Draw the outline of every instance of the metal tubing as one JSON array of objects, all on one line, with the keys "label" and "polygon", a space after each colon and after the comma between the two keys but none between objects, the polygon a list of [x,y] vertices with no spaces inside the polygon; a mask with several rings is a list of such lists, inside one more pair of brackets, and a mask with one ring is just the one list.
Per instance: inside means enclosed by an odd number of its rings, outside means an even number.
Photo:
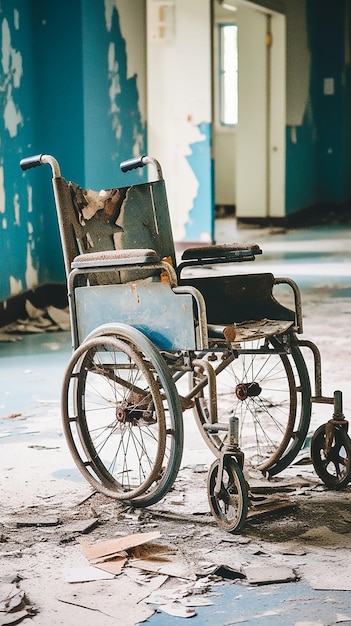
[{"label": "metal tubing", "polygon": [[286,284],[290,286],[292,290],[294,295],[294,299],[296,320],[296,330],[298,334],[302,334],[303,330],[302,306],[300,289],[295,281],[289,278],[283,277],[274,277],[274,284]]},{"label": "metal tubing", "polygon": [[217,396],[216,379],[216,375],[213,368],[209,362],[204,360],[194,360],[193,363],[194,368],[198,368],[203,371],[205,369],[207,374],[207,378],[209,390],[210,406],[210,421],[212,424],[216,424],[218,420],[217,407]]},{"label": "metal tubing", "polygon": [[61,173],[59,164],[57,160],[52,156],[47,154],[43,154],[40,159],[43,164],[48,164],[51,166],[53,178],[57,178],[61,177]]},{"label": "metal tubing", "polygon": [[198,325],[199,337],[199,344],[196,349],[203,350],[208,349],[208,340],[207,323],[206,306],[205,301],[200,291],[194,287],[188,286],[177,286],[172,290],[176,293],[184,294],[188,294],[192,296],[196,303],[197,308],[199,327]]}]

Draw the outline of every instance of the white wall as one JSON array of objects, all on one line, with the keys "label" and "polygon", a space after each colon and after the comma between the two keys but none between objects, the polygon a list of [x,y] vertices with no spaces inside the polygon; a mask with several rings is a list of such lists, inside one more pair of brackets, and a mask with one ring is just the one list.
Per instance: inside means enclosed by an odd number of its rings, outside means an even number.
[{"label": "white wall", "polygon": [[109,5],[115,2],[119,15],[121,32],[126,42],[127,66],[128,78],[136,75],[139,98],[139,109],[144,123],[146,120],[146,56],[145,52],[146,46],[145,38],[146,24],[146,8],[143,0],[138,0],[133,2],[124,0],[105,0],[105,12],[108,12]]},{"label": "white wall", "polygon": [[[211,241],[212,215],[212,206],[210,138],[205,136],[211,122],[211,45],[210,0],[173,0],[173,14],[169,11],[172,23],[162,29],[157,29],[157,17],[162,15],[161,4],[167,4],[154,0],[147,0],[147,84],[148,138],[149,153],[161,162],[167,187],[174,236],[176,241],[188,240],[191,231],[191,240]],[[201,215],[195,213],[194,205],[201,194]],[[198,229],[194,236],[194,228]]]}]

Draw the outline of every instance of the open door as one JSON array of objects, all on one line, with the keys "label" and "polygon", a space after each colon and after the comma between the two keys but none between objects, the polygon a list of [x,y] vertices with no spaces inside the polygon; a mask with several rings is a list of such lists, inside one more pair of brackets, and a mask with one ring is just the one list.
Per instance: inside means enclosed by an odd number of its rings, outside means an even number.
[{"label": "open door", "polygon": [[285,66],[286,53],[285,28],[285,15],[269,12],[260,8],[251,8],[249,3],[240,3],[236,12],[238,27],[238,122],[236,134],[236,214],[238,218],[253,218],[264,219],[285,217],[285,167],[286,85]]}]

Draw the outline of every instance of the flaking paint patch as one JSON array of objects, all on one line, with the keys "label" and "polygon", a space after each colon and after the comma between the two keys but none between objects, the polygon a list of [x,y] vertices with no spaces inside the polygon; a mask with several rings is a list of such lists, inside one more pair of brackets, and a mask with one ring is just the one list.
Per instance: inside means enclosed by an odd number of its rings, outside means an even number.
[{"label": "flaking paint patch", "polygon": [[16,30],[19,30],[19,11],[15,9],[14,10],[14,26]]},{"label": "flaking paint patch", "polygon": [[28,185],[27,188],[28,206],[28,213],[32,213],[33,211],[33,201],[32,203],[33,191],[32,186]]},{"label": "flaking paint patch", "polygon": [[[121,147],[121,153],[125,150],[125,144],[129,144],[128,150],[134,157],[145,153],[145,128],[139,108],[138,71],[130,75],[128,68],[130,56],[134,58],[138,55],[132,54],[133,46],[128,48],[128,40],[121,34],[119,12],[116,0],[105,0],[104,6],[105,10],[105,20],[106,30],[111,38],[108,48],[107,58],[111,125],[117,142]],[[142,178],[142,171],[136,173]],[[133,41],[135,41],[135,33],[133,33]]]},{"label": "flaking paint patch", "polygon": [[114,43],[110,41],[108,52],[108,69],[110,81],[109,95],[111,108],[110,110],[112,114],[118,114],[118,108],[116,104],[116,96],[121,93],[121,89],[118,71],[118,62],[116,58],[115,47]]},{"label": "flaking paint patch", "polygon": [[119,15],[120,29],[126,45],[126,59],[127,65],[126,72],[127,78],[135,77],[137,85],[138,99],[138,104],[141,117],[143,124],[146,124],[147,111],[146,96],[146,76],[144,54],[145,41],[143,41],[143,36],[138,37],[138,44],[136,41],[135,30],[140,33],[144,32],[146,17],[146,10],[144,14],[142,8],[134,9],[134,13],[131,17],[131,10],[130,3],[126,3],[125,0],[115,0],[115,4]]},{"label": "flaking paint patch", "polygon": [[4,183],[4,170],[2,166],[0,168],[0,213],[5,213],[5,209],[6,197]]},{"label": "flaking paint patch", "polygon": [[105,17],[106,27],[109,32],[111,31],[112,25],[112,20],[113,12],[116,7],[115,0],[105,0]]},{"label": "flaking paint patch", "polygon": [[15,224],[18,226],[20,226],[20,210],[19,195],[16,193],[14,196],[13,200],[14,210],[15,220]]},{"label": "flaking paint patch", "polygon": [[21,293],[22,293],[23,289],[22,282],[20,279],[16,279],[16,278],[10,275],[9,278],[10,288],[10,292],[11,296],[17,295]]},{"label": "flaking paint patch", "polygon": [[[185,225],[186,231],[186,240],[191,241],[211,242],[213,238],[212,231],[213,228],[211,210],[211,176],[210,165],[211,161],[210,156],[210,134],[211,130],[210,123],[206,122],[202,122],[197,126],[200,133],[201,139],[189,145],[191,152],[186,158],[192,170],[197,182],[197,193],[195,197]],[[201,231],[199,227],[201,224]]]},{"label": "flaking paint patch", "polygon": [[120,112],[118,107],[116,98],[121,92],[119,73],[119,65],[116,56],[116,52],[114,43],[110,42],[108,50],[108,76],[110,85],[109,89],[110,111],[112,122],[112,127],[117,141],[120,140],[122,132],[121,124],[119,114]]},{"label": "flaking paint patch", "polygon": [[29,221],[27,225],[28,231],[27,251],[26,262],[26,271],[25,276],[26,286],[28,290],[38,285],[38,274],[37,270],[33,266],[32,252],[35,248],[35,244],[33,238],[33,226]]},{"label": "flaking paint patch", "polygon": [[4,84],[0,86],[1,91],[4,93],[4,99],[5,103],[3,111],[4,126],[8,131],[11,138],[17,135],[18,126],[23,124],[23,118],[20,109],[16,107],[13,97],[13,90],[20,88],[21,78],[23,73],[22,60],[22,55],[11,46],[11,35],[8,22],[5,17],[2,22],[1,62],[4,75]]}]

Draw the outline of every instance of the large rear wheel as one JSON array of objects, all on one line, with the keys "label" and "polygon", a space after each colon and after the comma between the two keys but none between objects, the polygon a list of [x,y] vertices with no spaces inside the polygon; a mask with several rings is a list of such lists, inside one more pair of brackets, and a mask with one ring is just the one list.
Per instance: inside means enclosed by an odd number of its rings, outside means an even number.
[{"label": "large rear wheel", "polygon": [[63,419],[64,431],[70,450],[79,469],[92,486],[104,494],[140,507],[150,505],[161,499],[171,487],[176,477],[181,460],[183,443],[183,424],[179,399],[167,367],[157,350],[143,337],[144,349],[126,337],[110,336],[106,335],[89,339],[76,350],[71,359],[66,372],[63,388]]}]

